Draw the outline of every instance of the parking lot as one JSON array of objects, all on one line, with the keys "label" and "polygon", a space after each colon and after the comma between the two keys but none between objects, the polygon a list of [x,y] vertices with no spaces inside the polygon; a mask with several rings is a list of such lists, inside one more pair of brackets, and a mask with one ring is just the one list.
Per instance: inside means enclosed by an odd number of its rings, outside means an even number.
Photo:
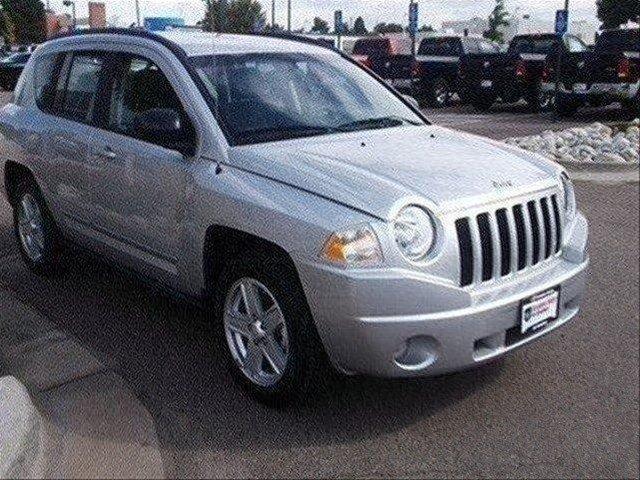
[{"label": "parking lot", "polygon": [[[49,468],[53,475],[107,476],[272,477],[637,477],[639,473],[639,239],[639,190],[637,182],[609,184],[577,182],[578,202],[591,224],[591,284],[581,315],[564,329],[498,363],[480,369],[439,378],[410,381],[391,381],[357,378],[332,380],[326,394],[285,410],[271,410],[248,399],[230,380],[212,339],[214,331],[208,312],[174,301],[93,259],[77,257],[64,275],[51,279],[36,278],[20,262],[11,231],[11,214],[7,204],[0,200],[0,322],[18,312],[22,323],[49,329],[73,344],[73,348],[45,348],[35,343],[21,352],[16,368],[2,374],[25,374],[40,409],[65,442],[51,455],[57,459]],[[620,114],[615,110],[586,111],[568,123],[556,124],[551,115],[531,115],[506,106],[487,114],[476,114],[464,106],[428,113],[435,123],[497,138],[538,133],[549,128],[561,128],[595,120],[616,121]]]}]

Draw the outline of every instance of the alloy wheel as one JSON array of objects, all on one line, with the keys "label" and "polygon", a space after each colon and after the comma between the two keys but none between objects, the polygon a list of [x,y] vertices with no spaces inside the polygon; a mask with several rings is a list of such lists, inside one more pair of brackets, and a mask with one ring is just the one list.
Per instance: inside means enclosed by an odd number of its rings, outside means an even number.
[{"label": "alloy wheel", "polygon": [[36,200],[31,194],[28,193],[23,196],[18,208],[17,216],[18,218],[18,233],[23,250],[29,259],[34,262],[38,262],[43,258],[45,249],[45,234],[43,216],[39,206]]},{"label": "alloy wheel", "polygon": [[282,379],[290,359],[290,342],[284,315],[274,296],[265,285],[252,278],[244,278],[239,280],[230,288],[225,301],[223,318],[226,340],[234,361],[246,377],[255,384],[262,387],[272,387]]}]

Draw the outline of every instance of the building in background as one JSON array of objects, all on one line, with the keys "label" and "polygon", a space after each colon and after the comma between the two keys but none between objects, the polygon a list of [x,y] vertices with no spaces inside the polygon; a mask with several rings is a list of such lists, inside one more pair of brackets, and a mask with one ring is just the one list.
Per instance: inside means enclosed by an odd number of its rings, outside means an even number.
[{"label": "building in background", "polygon": [[173,17],[148,17],[144,19],[144,28],[150,31],[164,31],[171,28],[179,28],[187,26],[183,18]]},{"label": "building in background", "polygon": [[89,15],[88,22],[90,28],[104,28],[107,26],[106,15],[106,8],[104,3],[100,2],[89,2],[88,6],[89,8]]}]

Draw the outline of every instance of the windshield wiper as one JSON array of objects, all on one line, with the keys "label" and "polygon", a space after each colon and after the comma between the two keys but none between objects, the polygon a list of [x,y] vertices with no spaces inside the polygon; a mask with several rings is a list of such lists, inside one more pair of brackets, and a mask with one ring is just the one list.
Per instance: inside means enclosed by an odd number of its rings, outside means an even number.
[{"label": "windshield wiper", "polygon": [[268,127],[242,131],[237,135],[242,138],[245,142],[262,141],[273,141],[284,140],[303,137],[321,135],[333,133],[334,129],[327,127],[319,126],[297,125],[299,126],[279,127]]},{"label": "windshield wiper", "polygon": [[360,120],[344,124],[337,127],[336,130],[343,132],[347,132],[375,128],[384,128],[395,127],[407,124],[417,126],[421,123],[398,116],[386,116],[384,117],[379,117]]}]

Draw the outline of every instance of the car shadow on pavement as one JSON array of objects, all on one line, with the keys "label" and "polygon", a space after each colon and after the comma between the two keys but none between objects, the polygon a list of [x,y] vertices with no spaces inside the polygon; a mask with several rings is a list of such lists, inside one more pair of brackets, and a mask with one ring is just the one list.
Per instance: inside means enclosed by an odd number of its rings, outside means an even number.
[{"label": "car shadow on pavement", "polygon": [[[12,292],[18,300],[74,339],[124,380],[153,418],[162,449],[170,452],[184,450],[225,450],[275,448],[345,443],[382,435],[401,429],[481,390],[501,373],[500,363],[442,378],[398,381],[363,378],[331,377],[316,396],[281,410],[266,407],[249,398],[230,380],[223,358],[213,339],[216,332],[211,319],[206,311],[156,292],[133,277],[83,254],[74,256],[66,272],[56,278],[40,278],[29,272],[15,254],[0,267],[0,287]],[[124,442],[131,439],[112,439]]]}]

